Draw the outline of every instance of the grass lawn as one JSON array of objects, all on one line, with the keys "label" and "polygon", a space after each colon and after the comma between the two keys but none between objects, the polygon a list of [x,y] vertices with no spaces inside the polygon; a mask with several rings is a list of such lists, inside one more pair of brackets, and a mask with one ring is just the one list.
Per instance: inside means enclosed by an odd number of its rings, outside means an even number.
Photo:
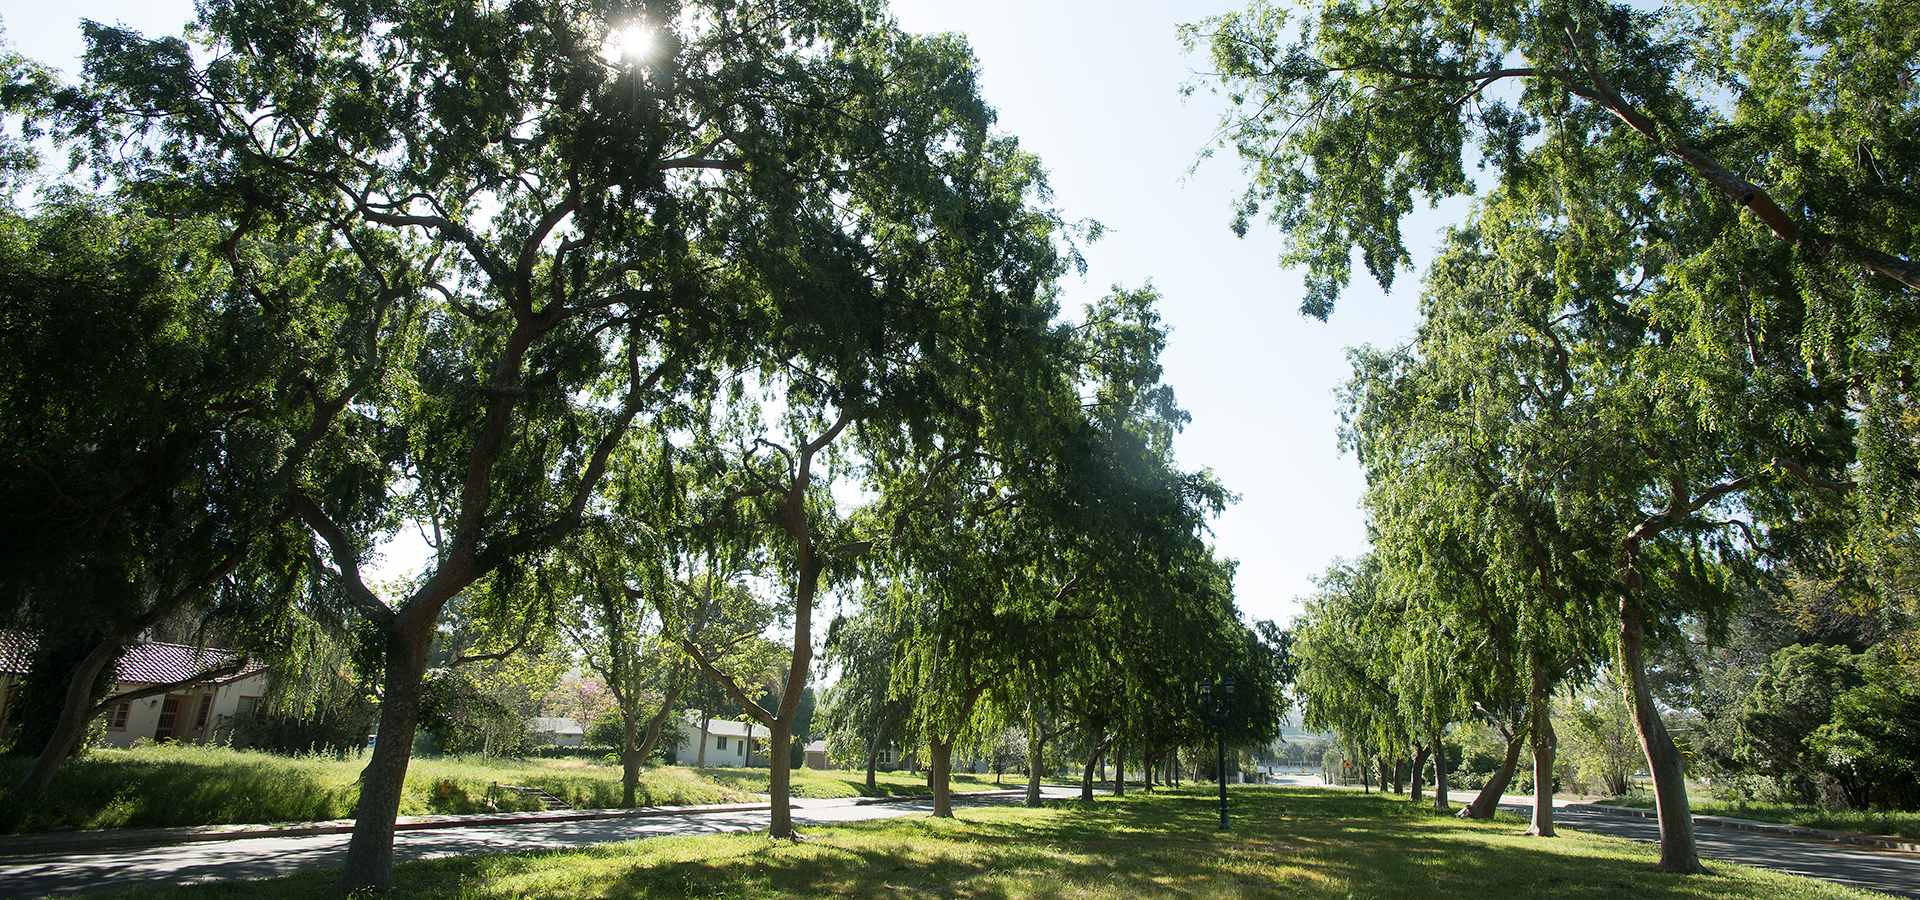
[{"label": "grass lawn", "polygon": [[[47,796],[26,800],[0,793],[0,833],[20,833],[69,828],[77,830],[323,820],[351,817],[358,795],[357,778],[366,761],[362,753],[339,759],[323,756],[293,758],[213,747],[162,745],[129,750],[97,750],[62,765]],[[414,759],[409,767],[401,815],[454,814],[486,811],[489,787],[495,782],[539,787],[581,809],[620,805],[620,768],[577,759],[511,760],[448,757]],[[747,792],[703,779],[687,768],[661,767],[643,771],[639,799],[642,805],[691,805],[748,800]],[[0,783],[14,784],[32,762],[28,758],[0,758]],[[493,800],[499,809],[535,809],[537,804],[510,792]]]},{"label": "grass lawn", "polygon": [[[1710,864],[1709,875],[1685,877],[1653,872],[1654,847],[1568,831],[1554,839],[1519,838],[1520,819],[1471,824],[1395,799],[1346,791],[1236,786],[1234,832],[1214,833],[1215,810],[1204,791],[1056,803],[1039,810],[1003,807],[962,809],[957,819],[903,818],[812,829],[801,843],[774,842],[762,835],[715,835],[635,841],[581,850],[421,861],[397,866],[395,896],[471,900],[498,898],[808,898],[1082,898],[1433,898],[1597,900],[1769,900],[1782,897],[1829,900],[1883,897],[1808,879],[1725,864]],[[137,891],[103,896],[157,900],[234,900],[337,897],[337,871],[267,881]]]},{"label": "grass lawn", "polygon": [[[1830,830],[1881,835],[1896,835],[1907,838],[1920,838],[1920,812],[1894,811],[1829,810],[1821,808],[1787,804],[1720,800],[1702,797],[1690,791],[1689,804],[1693,814],[1728,817]],[[1646,809],[1656,808],[1651,793],[1636,792],[1625,797],[1607,798],[1596,802]]]}]

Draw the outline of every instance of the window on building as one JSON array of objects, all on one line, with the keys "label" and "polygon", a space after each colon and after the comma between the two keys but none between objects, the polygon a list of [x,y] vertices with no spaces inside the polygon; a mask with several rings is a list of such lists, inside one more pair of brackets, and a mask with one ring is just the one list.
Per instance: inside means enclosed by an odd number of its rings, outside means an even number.
[{"label": "window on building", "polygon": [[194,725],[195,730],[204,729],[207,723],[211,705],[214,699],[213,695],[202,695]]},{"label": "window on building", "polygon": [[123,701],[114,707],[108,715],[108,729],[125,731],[130,713],[131,701]]},{"label": "window on building", "polygon": [[724,736],[718,736],[716,739],[716,749],[724,750],[728,748],[728,739]]},{"label": "window on building", "polygon": [[248,716],[257,715],[260,711],[262,698],[242,696],[238,700],[235,712],[236,716]]}]

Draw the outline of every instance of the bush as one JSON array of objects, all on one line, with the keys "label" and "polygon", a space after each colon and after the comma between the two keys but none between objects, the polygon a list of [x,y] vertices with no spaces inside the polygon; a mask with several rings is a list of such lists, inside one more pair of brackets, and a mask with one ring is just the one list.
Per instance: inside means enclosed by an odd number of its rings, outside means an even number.
[{"label": "bush", "polygon": [[255,750],[283,754],[322,753],[340,757],[363,749],[375,718],[375,711],[371,704],[361,703],[342,709],[323,710],[313,718],[265,715],[254,713],[220,717],[214,728],[215,739],[238,750]]}]

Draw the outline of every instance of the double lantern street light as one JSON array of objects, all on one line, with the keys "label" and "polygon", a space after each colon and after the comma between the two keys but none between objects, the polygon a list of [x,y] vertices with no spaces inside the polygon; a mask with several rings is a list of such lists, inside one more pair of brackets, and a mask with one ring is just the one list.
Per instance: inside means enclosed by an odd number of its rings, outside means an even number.
[{"label": "double lantern street light", "polygon": [[1226,680],[1220,683],[1220,690],[1216,693],[1211,679],[1202,679],[1199,683],[1200,710],[1216,730],[1218,755],[1216,772],[1220,787],[1220,832],[1229,831],[1229,818],[1225,775],[1224,730],[1235,707],[1235,686],[1233,680]]}]

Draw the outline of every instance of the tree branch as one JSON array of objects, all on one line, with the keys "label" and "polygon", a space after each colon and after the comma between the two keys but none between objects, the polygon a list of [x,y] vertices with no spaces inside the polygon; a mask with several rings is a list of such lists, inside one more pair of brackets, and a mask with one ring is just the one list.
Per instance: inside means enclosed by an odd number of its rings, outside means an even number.
[{"label": "tree branch", "polygon": [[206,670],[188,678],[164,684],[157,684],[112,695],[91,706],[86,713],[86,718],[91,719],[109,710],[116,704],[168,693],[209,681],[237,674],[244,670],[251,662],[244,654],[227,664]]}]

